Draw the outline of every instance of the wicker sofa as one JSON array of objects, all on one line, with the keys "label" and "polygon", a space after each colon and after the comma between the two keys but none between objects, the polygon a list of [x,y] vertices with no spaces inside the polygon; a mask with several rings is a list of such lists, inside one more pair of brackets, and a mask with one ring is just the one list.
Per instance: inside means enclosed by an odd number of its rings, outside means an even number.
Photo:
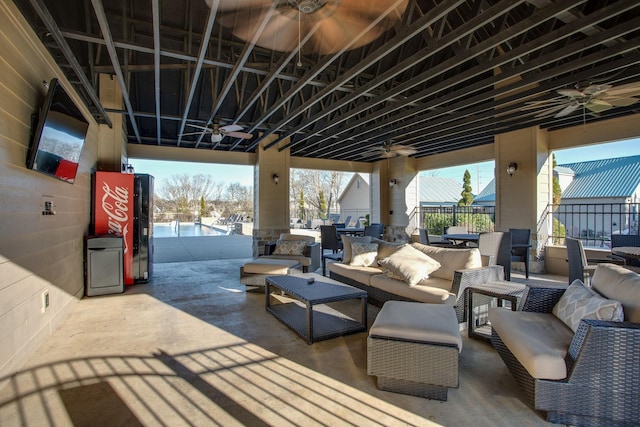
[{"label": "wicker sofa", "polygon": [[535,409],[546,412],[546,417],[549,422],[582,426],[640,426],[640,275],[621,266],[610,264],[599,264],[591,281],[591,288],[586,288],[578,279],[567,288],[527,287],[520,311],[513,312],[503,308],[493,308],[488,312],[492,328],[492,343],[521,387],[528,401]]},{"label": "wicker sofa", "polygon": [[[408,301],[455,306],[459,324],[466,321],[465,301],[468,287],[477,284],[500,280],[504,278],[503,268],[499,266],[484,266],[478,248],[461,249],[436,247],[415,243],[406,244],[392,243],[373,238],[369,241],[378,245],[377,262],[370,266],[353,265],[351,255],[348,249],[352,242],[347,238],[344,242],[344,261],[331,263],[328,266],[330,277],[341,282],[367,291],[369,301],[379,305],[390,300]],[[395,254],[400,254],[400,249],[405,246],[409,246],[441,264],[438,268],[416,284],[410,285],[400,278],[390,276],[378,263]],[[411,263],[412,258],[408,258],[406,263]]]}]

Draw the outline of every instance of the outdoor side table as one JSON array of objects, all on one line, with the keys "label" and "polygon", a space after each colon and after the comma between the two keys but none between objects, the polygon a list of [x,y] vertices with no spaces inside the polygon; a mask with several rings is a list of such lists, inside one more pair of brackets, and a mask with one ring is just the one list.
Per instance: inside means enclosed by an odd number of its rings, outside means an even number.
[{"label": "outdoor side table", "polygon": [[476,318],[474,311],[474,295],[477,294],[498,299],[496,303],[498,307],[502,307],[505,301],[509,302],[512,310],[516,311],[518,304],[521,299],[525,289],[526,285],[504,281],[496,281],[470,286],[468,289],[468,336],[471,338],[478,338],[490,341],[491,337],[491,328],[489,323],[479,324],[479,319]]}]

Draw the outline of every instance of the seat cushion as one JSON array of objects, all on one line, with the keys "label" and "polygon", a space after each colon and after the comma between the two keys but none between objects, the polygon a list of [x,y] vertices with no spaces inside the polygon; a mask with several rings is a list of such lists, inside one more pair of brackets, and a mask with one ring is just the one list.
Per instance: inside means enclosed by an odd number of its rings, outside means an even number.
[{"label": "seat cushion", "polygon": [[334,262],[336,263],[329,263],[327,267],[329,271],[340,275],[366,285],[370,285],[371,276],[380,275],[382,271],[380,268],[371,266],[371,267],[352,266],[344,263]]},{"label": "seat cushion", "polygon": [[432,273],[432,276],[444,279],[453,280],[455,271],[459,270],[482,267],[482,260],[478,248],[461,249],[437,247],[415,243],[409,244],[440,263],[441,267]]},{"label": "seat cushion", "polygon": [[377,274],[370,277],[370,285],[374,287],[399,296],[424,303],[435,304],[443,304],[453,306],[456,302],[456,296],[442,287],[450,288],[451,282],[447,280],[433,277],[414,286],[408,286],[405,282],[391,278],[384,274]]},{"label": "seat cushion", "polygon": [[271,255],[264,255],[259,258],[270,259],[295,260],[296,261],[302,265],[302,266],[307,267],[311,265],[311,258],[309,257],[304,256],[300,255],[278,255],[275,254]]},{"label": "seat cushion", "polygon": [[275,275],[282,274],[288,274],[289,269],[299,265],[298,261],[287,259],[266,259],[262,257],[243,264],[243,270],[245,273],[256,274],[271,274]]},{"label": "seat cushion", "polygon": [[279,240],[301,240],[307,242],[307,244],[310,244],[315,243],[316,240],[314,236],[304,235],[300,234],[282,233],[279,238]]},{"label": "seat cushion", "polygon": [[418,342],[444,344],[456,346],[460,352],[463,346],[455,311],[451,306],[436,304],[428,304],[399,301],[386,301],[370,329],[369,336],[374,337]]},{"label": "seat cushion", "polygon": [[621,266],[607,263],[603,263],[597,265],[594,275],[591,280],[592,289],[606,298],[620,301],[623,307],[625,320],[633,322],[640,322],[640,274],[625,268]]},{"label": "seat cushion", "polygon": [[515,311],[505,308],[493,308],[489,310],[488,318],[493,328],[498,334],[503,342],[510,351],[525,368],[531,376],[538,379],[561,380],[567,376],[565,357],[574,335],[573,331],[554,315],[550,313],[544,313]]}]

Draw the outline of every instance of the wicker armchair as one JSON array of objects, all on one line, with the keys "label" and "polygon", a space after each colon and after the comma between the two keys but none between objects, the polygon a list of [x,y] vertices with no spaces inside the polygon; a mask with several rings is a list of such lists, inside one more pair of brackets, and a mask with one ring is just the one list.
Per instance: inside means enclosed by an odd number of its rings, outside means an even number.
[{"label": "wicker armchair", "polygon": [[[638,304],[636,300],[628,310],[634,321],[614,322],[582,319],[565,356],[567,375],[563,380],[549,380],[533,378],[526,369],[503,342],[496,330],[492,329],[492,343],[523,391],[528,401],[537,410],[546,412],[547,421],[580,426],[623,426],[640,425],[640,324],[638,320]],[[523,311],[550,313],[567,288],[556,288],[529,286],[521,307]],[[621,267],[608,264],[609,271],[619,271],[623,275],[630,273]],[[627,285],[632,281],[637,292],[638,279],[628,276],[621,283]],[[611,300],[615,298],[611,295],[604,295]],[[624,296],[621,301],[626,311]],[[625,320],[630,319],[625,310]]]}]

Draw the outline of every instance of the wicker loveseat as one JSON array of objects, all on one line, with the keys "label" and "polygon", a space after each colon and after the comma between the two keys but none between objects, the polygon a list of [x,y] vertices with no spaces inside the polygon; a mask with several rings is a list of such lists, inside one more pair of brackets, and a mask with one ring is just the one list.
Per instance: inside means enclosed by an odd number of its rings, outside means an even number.
[{"label": "wicker loveseat", "polygon": [[640,426],[640,275],[617,265],[599,264],[591,281],[592,287],[586,289],[578,279],[568,287],[556,288],[529,286],[522,301],[521,310],[515,312],[502,308],[493,308],[488,312],[492,328],[492,343],[521,387],[528,401],[538,410],[545,412],[549,422],[582,426]]},{"label": "wicker loveseat", "polygon": [[[266,259],[277,259],[294,260],[298,261],[301,265],[304,273],[316,271],[321,265],[321,243],[315,241],[315,237],[311,236],[286,233],[282,233],[277,241],[270,242],[265,245],[264,255],[259,258]],[[299,248],[295,248],[294,245],[288,245],[287,242],[304,242]]]},{"label": "wicker loveseat", "polygon": [[[504,274],[502,266],[483,266],[482,256],[477,248],[463,249],[434,247],[418,243],[404,244],[391,243],[373,238],[368,241],[377,245],[377,261],[369,266],[363,266],[353,262],[349,249],[354,239],[344,238],[344,253],[343,262],[329,263],[330,278],[367,291],[370,302],[380,305],[387,301],[392,300],[451,305],[455,307],[459,323],[466,322],[466,311],[465,307],[467,288],[472,285],[495,281],[503,280]],[[409,246],[440,264],[438,268],[430,273],[428,277],[415,284],[410,284],[398,277],[390,276],[380,262],[385,259],[390,259],[396,255],[403,259],[407,254],[400,254]],[[403,260],[408,264],[416,264],[422,262],[414,259],[410,255]]]}]

